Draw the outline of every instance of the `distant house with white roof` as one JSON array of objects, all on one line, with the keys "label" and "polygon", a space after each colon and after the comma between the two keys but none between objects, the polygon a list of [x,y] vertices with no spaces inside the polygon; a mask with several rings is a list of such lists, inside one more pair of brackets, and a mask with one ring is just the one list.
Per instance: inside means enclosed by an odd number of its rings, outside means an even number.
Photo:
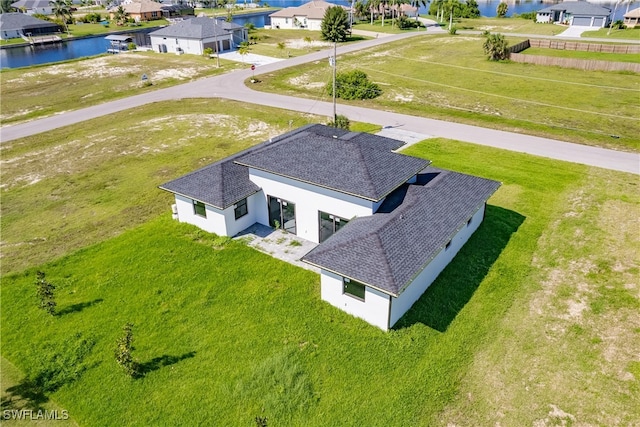
[{"label": "distant house with white roof", "polygon": [[[337,5],[319,0],[315,0],[297,7],[289,7],[278,11],[270,15],[271,23],[271,28],[288,29],[305,29],[317,31],[321,31],[321,24],[325,13],[328,8]],[[350,9],[342,6],[348,13],[350,13]]]}]

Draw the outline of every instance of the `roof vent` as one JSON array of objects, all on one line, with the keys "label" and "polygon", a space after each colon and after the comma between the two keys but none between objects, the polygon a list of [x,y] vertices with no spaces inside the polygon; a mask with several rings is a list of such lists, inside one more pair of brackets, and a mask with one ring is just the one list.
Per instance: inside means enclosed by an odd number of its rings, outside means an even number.
[{"label": "roof vent", "polygon": [[336,139],[338,138],[337,135],[333,135],[333,138]]}]

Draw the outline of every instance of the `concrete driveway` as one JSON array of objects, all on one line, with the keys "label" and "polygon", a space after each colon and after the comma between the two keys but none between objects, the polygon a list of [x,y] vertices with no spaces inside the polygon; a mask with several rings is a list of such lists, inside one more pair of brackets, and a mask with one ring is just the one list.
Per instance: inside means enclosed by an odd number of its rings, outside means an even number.
[{"label": "concrete driveway", "polygon": [[586,31],[592,31],[596,30],[596,28],[585,26],[570,26],[565,31],[555,36],[558,37],[573,37],[580,38],[582,33]]}]

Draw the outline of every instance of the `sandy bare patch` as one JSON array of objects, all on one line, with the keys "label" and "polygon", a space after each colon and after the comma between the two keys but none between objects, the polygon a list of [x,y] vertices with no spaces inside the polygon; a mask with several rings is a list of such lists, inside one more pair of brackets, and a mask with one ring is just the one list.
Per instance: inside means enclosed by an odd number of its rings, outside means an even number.
[{"label": "sandy bare patch", "polygon": [[312,77],[308,74],[304,74],[299,76],[288,79],[288,83],[298,88],[315,89],[323,88],[326,84],[325,82],[317,81],[311,81]]},{"label": "sandy bare patch", "polygon": [[393,95],[393,100],[399,102],[410,102],[414,100],[414,93],[410,91],[405,91],[407,92],[400,93],[396,93]]},{"label": "sandy bare patch", "polygon": [[306,49],[322,47],[328,47],[333,45],[330,42],[314,40],[310,41],[312,42],[307,42],[302,39],[296,39],[294,40],[288,40],[284,43],[287,47],[297,49]]}]

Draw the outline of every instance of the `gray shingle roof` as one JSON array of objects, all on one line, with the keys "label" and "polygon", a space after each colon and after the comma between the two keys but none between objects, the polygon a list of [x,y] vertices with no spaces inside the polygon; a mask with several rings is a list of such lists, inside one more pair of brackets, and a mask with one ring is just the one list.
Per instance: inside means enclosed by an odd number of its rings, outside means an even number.
[{"label": "gray shingle roof", "polygon": [[459,173],[429,167],[422,171],[416,184],[404,185],[388,196],[378,211],[371,216],[357,218],[349,222],[344,228],[303,257],[303,261],[371,286],[396,297],[450,240],[457,232],[500,186],[498,182]]},{"label": "gray shingle roof", "polygon": [[612,11],[608,8],[599,6],[583,1],[567,1],[539,10],[538,12],[564,11],[572,15],[603,16],[608,16]]},{"label": "gray shingle roof", "polygon": [[50,8],[51,6],[48,0],[19,0],[11,4],[14,8],[20,8],[22,7],[28,10],[35,8]]},{"label": "gray shingle roof", "polygon": [[224,209],[257,192],[261,189],[249,180],[248,168],[233,163],[237,155],[222,160],[176,179],[160,186],[159,188],[197,200],[220,209]]},{"label": "gray shingle roof", "polygon": [[175,37],[201,40],[212,37],[228,35],[230,31],[244,28],[236,23],[229,23],[223,20],[204,17],[197,17],[195,18],[187,19],[160,29],[150,33],[150,36]]},{"label": "gray shingle roof", "polygon": [[21,13],[2,13],[0,16],[0,30],[7,31],[34,28],[51,28],[54,32],[59,26],[58,24],[35,18],[29,15]]},{"label": "gray shingle roof", "polygon": [[391,152],[404,144],[399,141],[364,133],[347,132],[316,124],[282,139],[267,149],[258,150],[237,159],[237,163],[254,168],[377,202],[428,165],[430,161]]}]

